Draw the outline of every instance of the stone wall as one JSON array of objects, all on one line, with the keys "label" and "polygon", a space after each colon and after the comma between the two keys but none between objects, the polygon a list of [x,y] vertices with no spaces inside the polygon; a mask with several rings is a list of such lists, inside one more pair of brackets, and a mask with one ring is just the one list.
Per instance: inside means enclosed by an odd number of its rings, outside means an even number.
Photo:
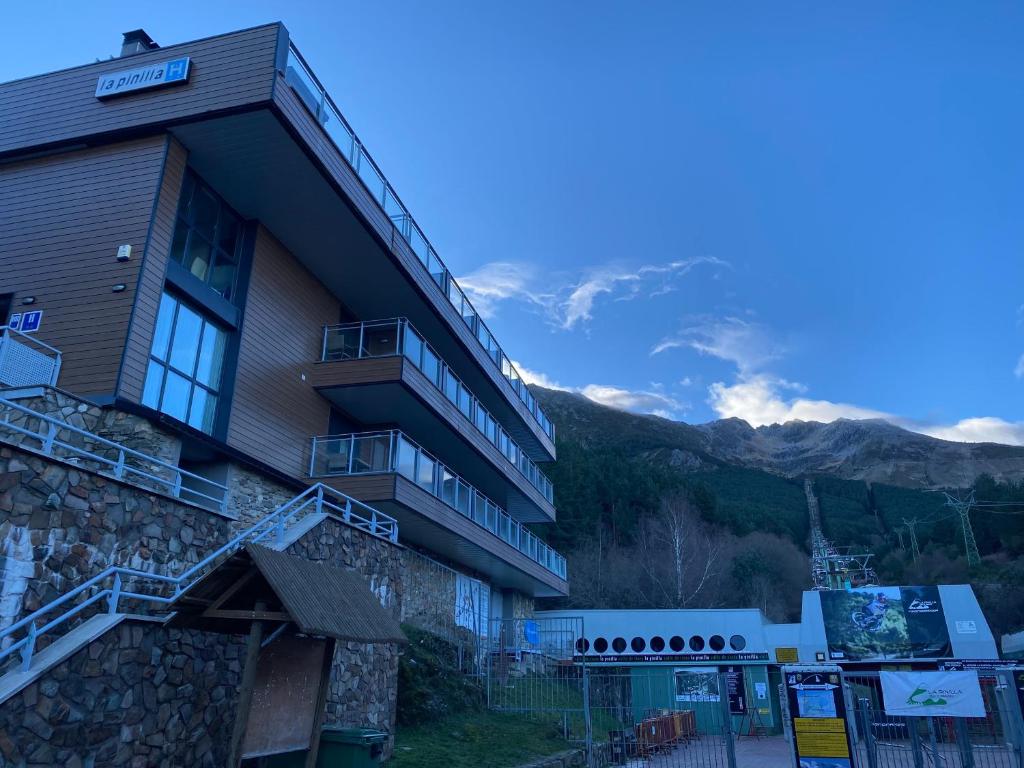
[{"label": "stone wall", "polygon": [[454,625],[456,598],[456,571],[412,550],[406,552],[405,584],[401,620],[419,628],[447,638],[452,632]]},{"label": "stone wall", "polygon": [[516,619],[531,618],[534,616],[535,608],[535,599],[518,591],[512,591],[505,594],[506,601],[511,595],[512,606],[510,618]]},{"label": "stone wall", "polygon": [[229,521],[224,517],[52,459],[39,456],[16,447],[0,444],[0,627],[7,626],[113,564],[155,573],[176,574],[198,561],[229,539]]},{"label": "stone wall", "polygon": [[234,717],[244,651],[244,638],[192,631],[168,629],[152,622],[126,621],[48,671],[0,707],[0,765],[21,768],[25,766],[108,766],[112,768],[176,768],[185,767],[220,768],[224,763]]},{"label": "stone wall", "polygon": [[251,525],[299,494],[301,490],[286,485],[233,462],[226,466],[226,485],[228,489],[228,511],[243,524]]}]

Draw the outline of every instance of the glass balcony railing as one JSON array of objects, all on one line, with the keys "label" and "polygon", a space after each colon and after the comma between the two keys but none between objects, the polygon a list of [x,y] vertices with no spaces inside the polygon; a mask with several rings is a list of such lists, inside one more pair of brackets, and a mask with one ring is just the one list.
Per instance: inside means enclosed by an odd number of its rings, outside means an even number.
[{"label": "glass balcony railing", "polygon": [[404,355],[431,381],[477,430],[502,453],[505,457],[549,502],[553,503],[553,486],[551,482],[452,371],[406,318],[393,319],[326,326],[323,334],[322,360],[327,361]]},{"label": "glass balcony railing", "polygon": [[449,300],[497,368],[508,381],[517,395],[533,416],[544,433],[554,442],[555,428],[487,327],[389,183],[296,48],[291,44],[287,61],[286,80],[320,124],[323,130],[349,164],[416,255],[423,267]]},{"label": "glass balcony railing", "polygon": [[389,473],[398,473],[501,539],[561,578],[566,579],[566,562],[564,558],[512,518],[500,507],[398,430],[377,432],[313,437],[309,472],[311,478]]}]

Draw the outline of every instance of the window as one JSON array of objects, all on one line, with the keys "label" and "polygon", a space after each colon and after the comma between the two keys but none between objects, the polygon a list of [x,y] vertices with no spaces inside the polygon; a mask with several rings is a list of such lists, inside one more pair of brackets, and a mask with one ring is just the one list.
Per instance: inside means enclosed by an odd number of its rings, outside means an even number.
[{"label": "window", "polygon": [[742,635],[736,634],[731,636],[729,643],[731,648],[736,651],[743,651],[746,646],[746,640]]},{"label": "window", "polygon": [[675,652],[678,653],[684,650],[685,646],[685,641],[682,637],[678,636],[672,636],[669,643],[671,649]]},{"label": "window", "polygon": [[650,643],[651,650],[656,653],[661,653],[665,647],[665,643],[664,639],[660,636],[655,636],[651,638]]},{"label": "window", "polygon": [[0,327],[6,326],[10,314],[10,310],[13,302],[13,294],[0,294]]},{"label": "window", "polygon": [[161,411],[206,433],[212,433],[219,395],[227,334],[196,311],[165,292],[161,299],[142,399],[143,404]]},{"label": "window", "polygon": [[645,650],[646,646],[646,641],[641,637],[634,637],[631,641],[631,649],[636,653],[641,653]]},{"label": "window", "polygon": [[590,649],[590,645],[589,641],[585,638],[578,638],[575,644],[576,650],[578,654],[585,654]]},{"label": "window", "polygon": [[695,652],[703,651],[705,644],[704,638],[698,635],[695,635],[690,638],[689,643],[690,649]]},{"label": "window", "polygon": [[613,649],[616,653],[620,654],[624,652],[627,646],[625,639],[620,637],[618,637],[613,640],[612,645]]},{"label": "window", "polygon": [[193,275],[228,300],[233,300],[241,236],[242,223],[240,217],[232,211],[216,193],[193,173],[188,171],[183,185],[171,250],[171,257]]},{"label": "window", "polygon": [[604,654],[608,648],[608,643],[606,639],[602,637],[598,637],[594,642],[593,646],[595,651],[600,654]]},{"label": "window", "polygon": [[721,652],[725,646],[725,641],[723,637],[719,635],[713,635],[709,640],[708,644],[712,651]]}]

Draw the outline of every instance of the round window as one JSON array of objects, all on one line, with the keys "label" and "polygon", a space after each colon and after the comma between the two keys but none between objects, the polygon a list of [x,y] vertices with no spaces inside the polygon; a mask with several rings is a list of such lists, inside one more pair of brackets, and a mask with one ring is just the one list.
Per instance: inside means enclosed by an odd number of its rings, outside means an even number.
[{"label": "round window", "polygon": [[705,646],[705,642],[702,636],[695,635],[690,638],[689,642],[689,646],[691,650],[695,652],[699,652],[703,650]]},{"label": "round window", "polygon": [[713,635],[709,640],[709,645],[711,650],[717,652],[721,652],[725,647],[725,641],[723,637],[718,635]]},{"label": "round window", "polygon": [[745,638],[741,635],[736,635],[731,636],[730,641],[730,646],[733,650],[738,651],[744,650],[746,646],[746,642]]},{"label": "round window", "polygon": [[659,636],[655,636],[651,638],[650,643],[651,650],[655,652],[655,653],[659,653],[663,651],[665,647],[665,642],[663,638]]},{"label": "round window", "polygon": [[602,637],[599,637],[595,639],[593,646],[595,651],[600,654],[604,654],[608,648],[608,643],[606,639]]},{"label": "round window", "polygon": [[672,651],[677,652],[681,652],[685,647],[685,641],[682,637],[678,636],[674,636],[670,638],[669,645]]},{"label": "round window", "polygon": [[577,653],[582,654],[586,654],[590,647],[589,639],[588,641],[586,638],[579,638],[576,642],[576,647]]},{"label": "round window", "polygon": [[627,645],[625,639],[620,637],[618,637],[613,640],[612,645],[613,650],[617,653],[623,653],[625,650]]},{"label": "round window", "polygon": [[630,645],[633,652],[638,653],[642,653],[646,648],[646,641],[641,637],[634,637],[631,641]]}]

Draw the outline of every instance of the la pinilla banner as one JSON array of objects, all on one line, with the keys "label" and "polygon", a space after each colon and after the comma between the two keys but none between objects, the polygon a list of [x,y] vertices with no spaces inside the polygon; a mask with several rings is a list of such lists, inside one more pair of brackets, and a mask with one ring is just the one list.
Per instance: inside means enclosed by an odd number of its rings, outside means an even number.
[{"label": "la pinilla banner", "polygon": [[930,671],[918,672],[884,672],[880,672],[885,714],[899,716],[926,716],[985,717],[986,713],[977,671],[939,672]]}]

